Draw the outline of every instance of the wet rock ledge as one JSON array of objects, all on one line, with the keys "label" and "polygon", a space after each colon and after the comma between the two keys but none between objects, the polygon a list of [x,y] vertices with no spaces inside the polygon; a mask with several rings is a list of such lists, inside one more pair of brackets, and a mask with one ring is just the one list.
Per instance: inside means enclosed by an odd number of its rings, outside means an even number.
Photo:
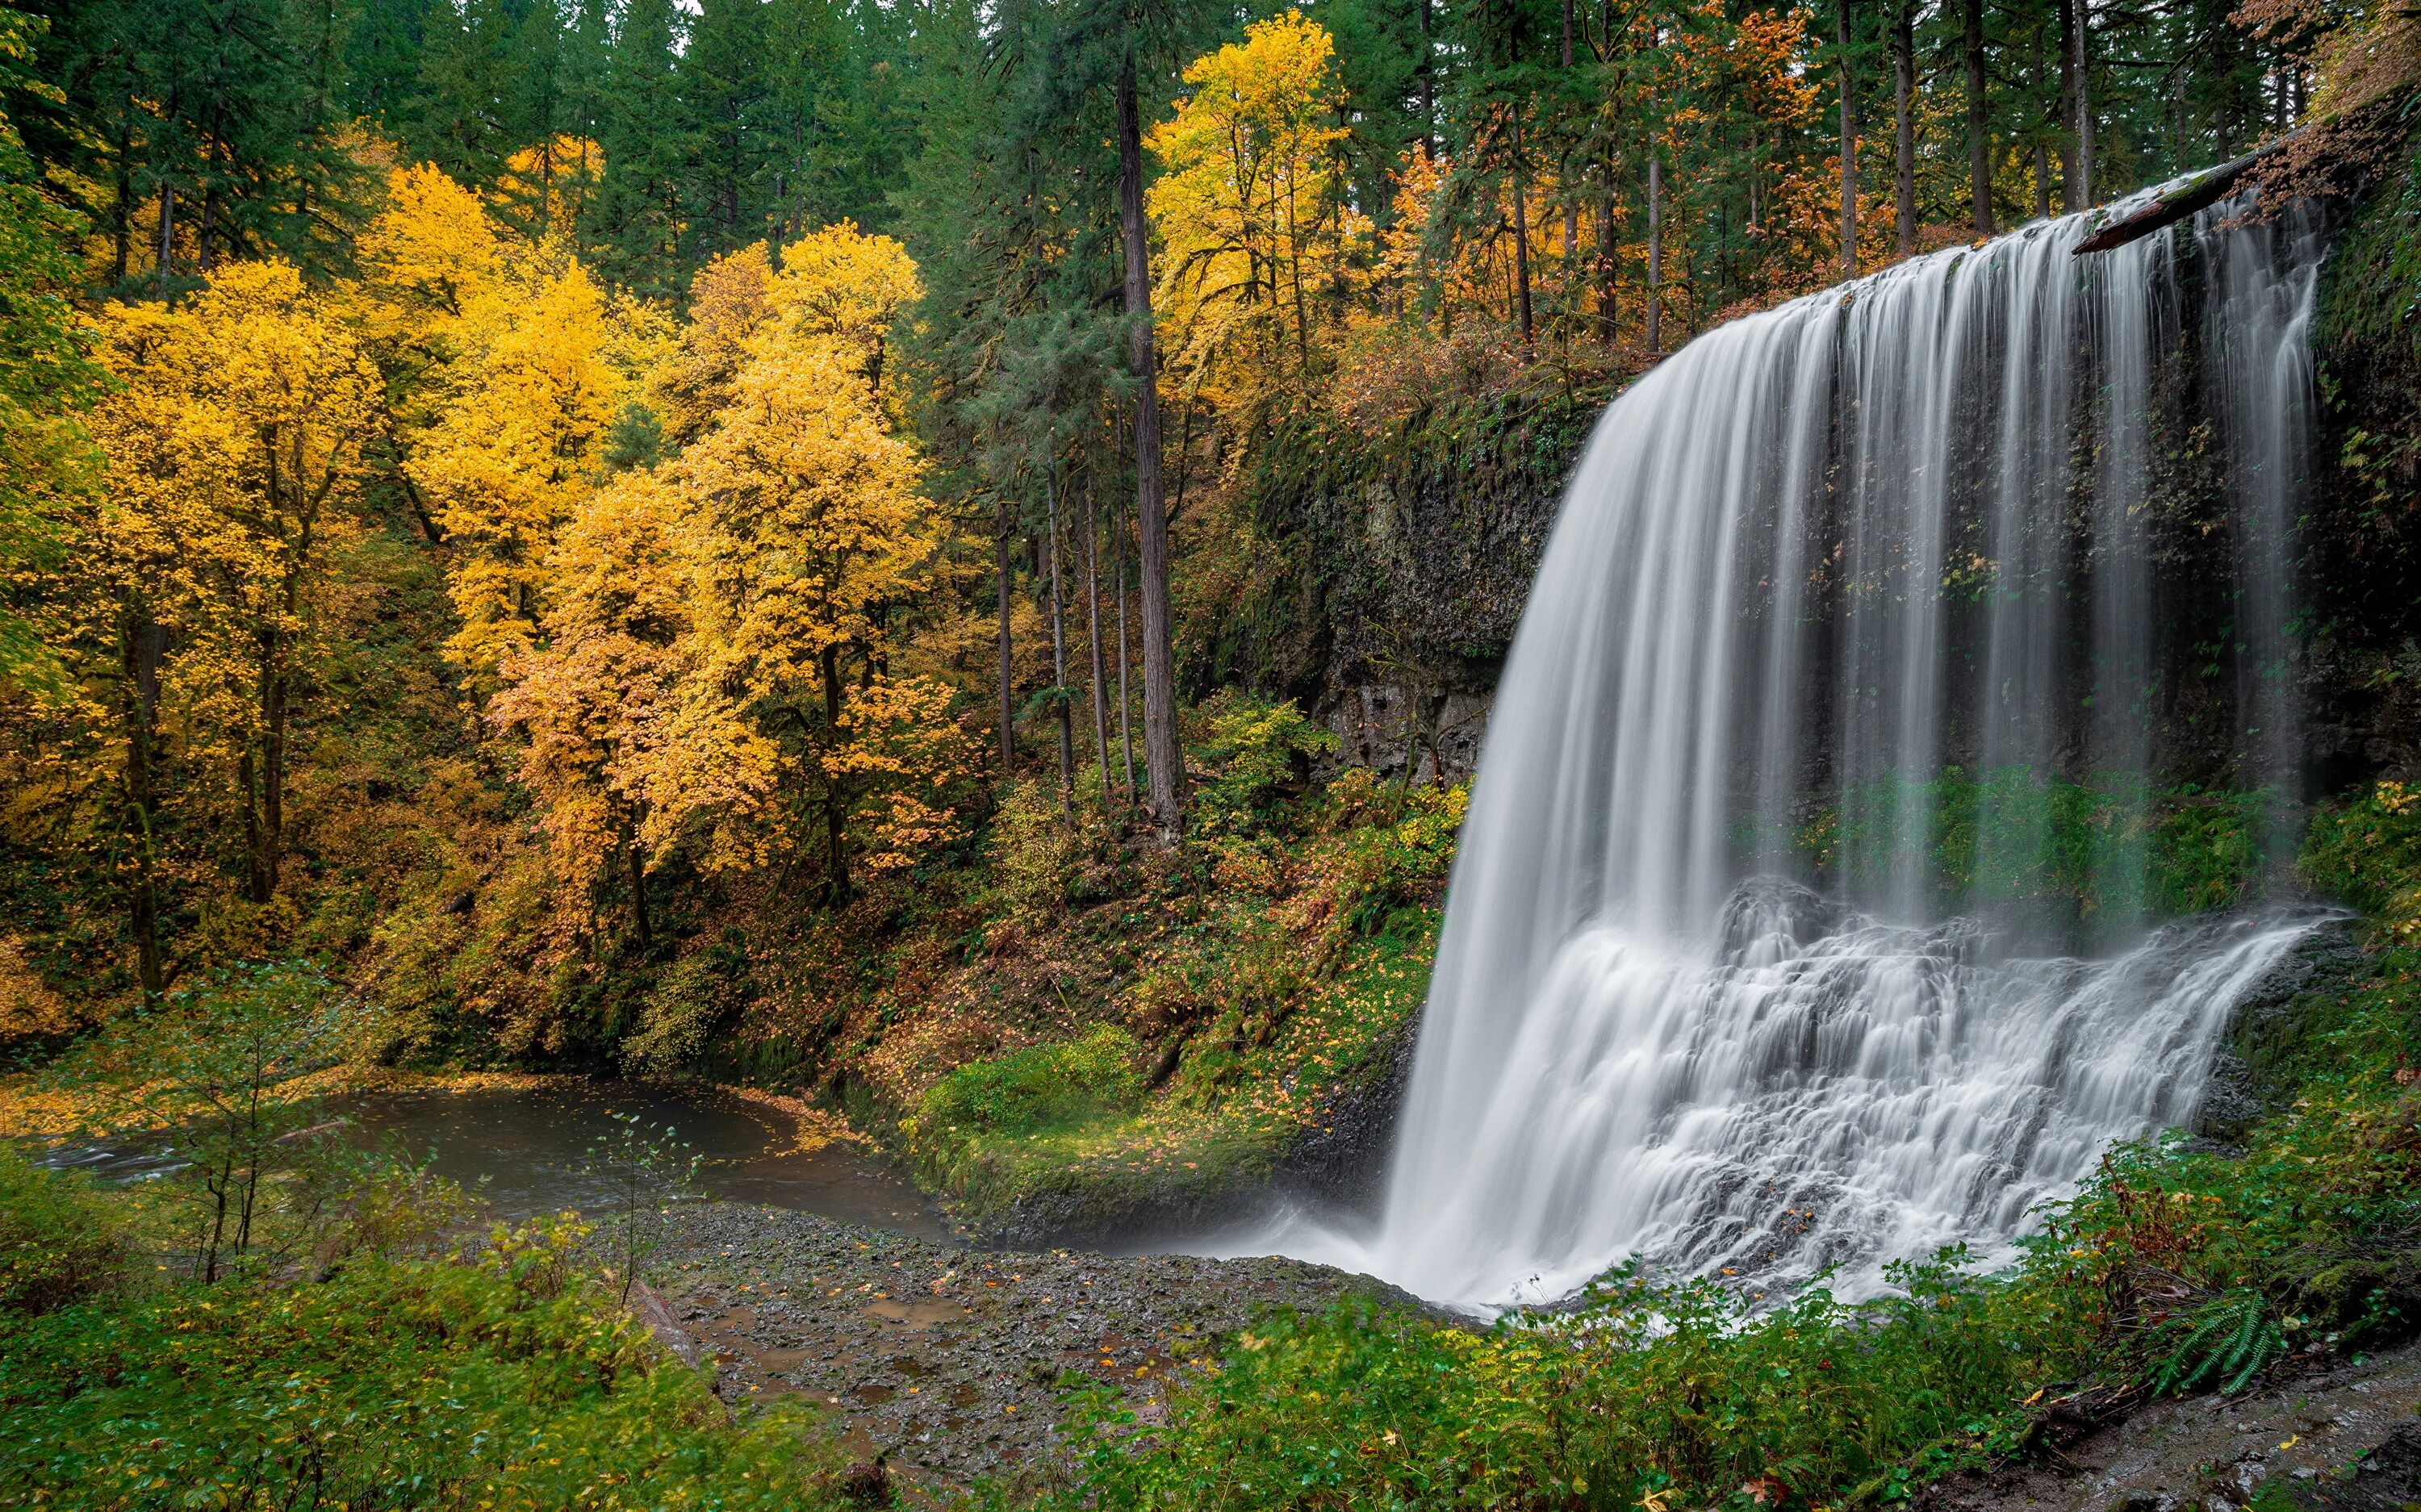
[{"label": "wet rock ledge", "polygon": [[715,1204],[695,1212],[666,1270],[666,1310],[718,1364],[717,1391],[727,1402],[801,1395],[835,1415],[857,1458],[878,1458],[906,1486],[943,1489],[986,1475],[1027,1483],[1051,1478],[1067,1465],[1054,1432],[1060,1380],[1070,1372],[1115,1386],[1147,1423],[1160,1415],[1172,1379],[1216,1356],[1218,1341],[1274,1308],[1316,1309],[1356,1292],[1415,1307],[1410,1297],[1374,1280],[1288,1259],[1213,1260],[1181,1255],[1113,1256],[1076,1251],[1024,1253],[962,1247],[781,1209]]}]

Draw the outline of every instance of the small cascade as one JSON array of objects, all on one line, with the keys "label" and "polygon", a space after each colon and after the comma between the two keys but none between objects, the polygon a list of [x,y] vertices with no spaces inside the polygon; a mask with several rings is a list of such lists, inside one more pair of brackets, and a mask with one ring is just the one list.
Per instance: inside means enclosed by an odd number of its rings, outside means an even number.
[{"label": "small cascade", "polygon": [[[1609,406],[1572,480],[1502,681],[1468,818],[1382,1221],[1367,1235],[1298,1227],[1273,1246],[1373,1271],[1431,1299],[1482,1307],[1560,1297],[1621,1259],[1785,1286],[1828,1270],[1846,1293],[1880,1286],[1883,1265],[1957,1241],[2003,1256],[2039,1204],[2070,1192],[2110,1144],[2190,1118],[2234,1002],[2309,926],[2286,912],[2169,923],[2144,816],[2168,774],[2223,767],[2233,787],[2265,795],[2262,838],[2284,854],[2301,791],[2288,533],[2308,449],[2308,324],[2322,242],[2310,224],[2242,225],[2240,204],[2102,256],[2073,257],[2093,218],[2078,215],[1929,257],[1709,332]],[[2196,488],[2225,529],[2179,517]],[[2188,434],[2218,436],[2217,456],[2189,457]]]}]

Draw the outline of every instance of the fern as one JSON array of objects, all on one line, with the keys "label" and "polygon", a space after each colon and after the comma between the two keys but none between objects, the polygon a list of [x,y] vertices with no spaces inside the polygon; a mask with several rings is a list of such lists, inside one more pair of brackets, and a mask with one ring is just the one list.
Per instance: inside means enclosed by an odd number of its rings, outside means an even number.
[{"label": "fern", "polygon": [[2240,1392],[2256,1375],[2288,1352],[2288,1343],[2259,1292],[2239,1287],[2212,1300],[2163,1331],[2176,1338],[2176,1343],[2152,1369],[2150,1386],[2156,1395],[2182,1394],[2219,1380],[2224,1395]]}]

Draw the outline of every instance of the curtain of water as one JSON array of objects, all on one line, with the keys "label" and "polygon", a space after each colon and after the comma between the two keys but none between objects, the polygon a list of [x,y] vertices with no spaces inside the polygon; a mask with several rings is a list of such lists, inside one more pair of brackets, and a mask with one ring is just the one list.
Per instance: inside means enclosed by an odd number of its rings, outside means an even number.
[{"label": "curtain of water", "polygon": [[1781,1285],[1835,1266],[1851,1291],[1878,1285],[1882,1263],[1956,1240],[2006,1246],[2036,1204],[2070,1190],[2108,1144],[2189,1116],[2234,999],[2290,945],[2303,925],[2281,917],[2147,927],[2141,845],[2096,842],[2094,918],[2048,907],[2033,881],[2055,862],[2049,779],[2102,795],[2099,834],[2135,834],[2163,692],[2147,517],[2154,506],[2156,383],[2182,340],[2180,258],[2204,258],[2210,413],[2225,433],[2238,573],[2244,769],[2288,788],[2295,774],[2288,531],[2303,462],[2310,371],[2304,350],[2319,243],[2307,231],[2228,226],[2224,210],[2105,256],[2074,257],[2085,217],[2037,225],[1978,249],[1949,250],[1709,333],[1610,406],[1572,481],[1501,686],[1458,865],[1382,1224],[1359,1240],[1296,1236],[1289,1247],[1379,1272],[1428,1297],[1482,1305],[1560,1295],[1629,1255],[1686,1270],[1728,1268]]}]

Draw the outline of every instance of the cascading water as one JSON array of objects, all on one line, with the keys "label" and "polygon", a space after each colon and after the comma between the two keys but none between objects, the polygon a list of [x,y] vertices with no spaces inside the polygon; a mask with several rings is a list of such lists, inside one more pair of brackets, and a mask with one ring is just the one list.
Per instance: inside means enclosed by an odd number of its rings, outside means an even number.
[{"label": "cascading water", "polygon": [[2143,813],[2166,721],[2215,716],[2186,708],[2154,539],[2166,482],[2160,416],[2194,409],[2225,437],[2219,485],[2234,547],[2220,604],[2235,664],[2230,764],[2239,786],[2296,794],[2287,529],[2303,459],[2309,373],[2304,344],[2320,248],[2310,227],[2232,225],[2227,207],[2111,254],[2072,257],[2088,217],[2038,224],[1980,248],[1945,251],[1710,332],[1667,360],[1608,408],[1571,482],[1499,691],[1462,843],[1382,1220],[1367,1236],[1299,1226],[1273,1246],[1377,1272],[1428,1298],[1481,1306],[1558,1297],[1628,1255],[1665,1270],[1732,1271],[1780,1286],[1830,1268],[1848,1293],[1879,1286],[1883,1263],[1960,1240],[2002,1254],[2038,1203],[2070,1191],[2110,1144],[2190,1117],[2233,1004],[2309,924],[2279,913],[2153,928]]}]

